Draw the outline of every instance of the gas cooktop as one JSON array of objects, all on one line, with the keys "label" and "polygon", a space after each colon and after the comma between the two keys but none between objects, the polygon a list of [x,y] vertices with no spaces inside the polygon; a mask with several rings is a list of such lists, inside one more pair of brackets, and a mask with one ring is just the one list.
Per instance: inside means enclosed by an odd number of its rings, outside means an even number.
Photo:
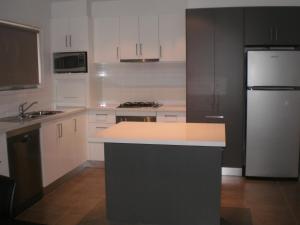
[{"label": "gas cooktop", "polygon": [[120,108],[141,108],[145,107],[152,108],[157,108],[161,106],[162,106],[162,105],[156,102],[126,102],[121,104],[117,107]]}]

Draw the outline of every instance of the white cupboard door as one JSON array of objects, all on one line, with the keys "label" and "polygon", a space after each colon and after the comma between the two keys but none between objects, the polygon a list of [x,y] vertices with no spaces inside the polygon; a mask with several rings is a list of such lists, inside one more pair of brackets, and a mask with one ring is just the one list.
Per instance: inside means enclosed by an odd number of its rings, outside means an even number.
[{"label": "white cupboard door", "polygon": [[186,49],[185,26],[185,14],[179,15],[181,14],[175,15],[159,15],[159,39],[161,47],[160,52],[161,61],[186,61]]},{"label": "white cupboard door", "polygon": [[138,20],[138,16],[123,16],[125,17],[120,17],[120,47],[121,53],[120,58],[123,59],[135,59],[139,58],[139,37]]},{"label": "white cupboard door", "polygon": [[118,62],[119,60],[120,55],[119,40],[119,17],[113,17],[109,18],[95,18],[94,21],[94,58],[95,62],[99,63],[103,63]]},{"label": "white cupboard door", "polygon": [[66,18],[62,18],[58,19],[52,19],[51,22],[51,35],[52,43],[51,41],[52,46],[52,50],[53,52],[68,51],[70,50],[69,43],[69,37],[70,35],[69,30],[69,26],[68,19]]},{"label": "white cupboard door", "polygon": [[87,136],[86,132],[87,128],[86,123],[86,116],[84,113],[73,118],[73,122],[74,136],[73,142],[75,145],[75,167],[79,166],[80,165],[87,160]]},{"label": "white cupboard door", "polygon": [[105,161],[104,154],[104,143],[90,143],[88,144],[89,150],[89,157],[88,155],[89,160],[96,161]]},{"label": "white cupboard door", "polygon": [[141,58],[149,58],[147,59],[155,58],[159,58],[159,39],[158,16],[140,16],[139,19],[139,38],[140,36],[139,54]]},{"label": "white cupboard door", "polygon": [[74,140],[74,136],[73,123],[72,119],[67,119],[62,122],[62,127],[61,136],[60,140],[61,140],[59,148],[61,152],[63,164],[61,172],[61,176],[62,176],[71,171],[74,167],[74,160],[75,154],[73,142]]},{"label": "white cupboard door", "polygon": [[49,123],[47,124],[43,124],[42,127],[41,131],[42,143],[41,142],[42,148],[42,161],[43,183],[44,188],[53,182],[61,176],[61,169],[62,165],[61,154],[61,149],[59,148],[60,138],[60,123]]},{"label": "white cupboard door", "polygon": [[70,43],[68,43],[70,47],[73,51],[87,51],[88,49],[88,26],[89,28],[88,18],[86,17],[75,17],[73,18],[69,18],[69,30],[70,36],[68,42]]},{"label": "white cupboard door", "polygon": [[83,79],[57,79],[56,82],[56,104],[59,106],[85,106],[86,102],[86,81]]},{"label": "white cupboard door", "polygon": [[7,147],[7,143],[6,138],[7,140],[6,134],[2,133],[4,134],[0,134],[0,175],[7,176],[9,176],[9,172],[8,157]]}]

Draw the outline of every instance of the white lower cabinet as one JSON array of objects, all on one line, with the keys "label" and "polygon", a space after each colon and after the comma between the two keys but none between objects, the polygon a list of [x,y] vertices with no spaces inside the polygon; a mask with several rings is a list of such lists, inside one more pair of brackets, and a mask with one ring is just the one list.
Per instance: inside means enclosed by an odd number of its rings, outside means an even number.
[{"label": "white lower cabinet", "polygon": [[7,176],[9,176],[9,171],[8,158],[7,149],[6,134],[2,133],[4,134],[0,134],[0,175]]},{"label": "white lower cabinet", "polygon": [[[115,124],[116,122],[116,118],[115,113],[116,112],[112,111],[90,110],[88,116],[88,137],[91,138],[95,138],[99,132]],[[104,143],[95,142],[89,141],[88,146],[88,160],[95,161],[104,161]]]},{"label": "white lower cabinet", "polygon": [[43,187],[47,186],[53,182],[81,164],[86,160],[86,122],[85,114],[79,114],[70,118],[62,119],[57,121],[45,123],[42,124],[41,132],[42,158],[43,182]]},{"label": "white lower cabinet", "polygon": [[104,143],[89,143],[89,148],[88,146],[89,152],[89,154],[88,159],[94,161],[103,161],[105,160],[104,155]]}]

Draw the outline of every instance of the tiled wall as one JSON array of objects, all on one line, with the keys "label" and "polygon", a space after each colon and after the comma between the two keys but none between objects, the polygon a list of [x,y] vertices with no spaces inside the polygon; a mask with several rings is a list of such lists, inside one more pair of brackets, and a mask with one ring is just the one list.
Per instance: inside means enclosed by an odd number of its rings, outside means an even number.
[{"label": "tiled wall", "polygon": [[185,104],[185,98],[186,86],[185,82],[186,76],[185,67],[185,63],[181,62],[182,63],[125,63],[110,65],[97,65],[96,73],[97,79],[96,78],[97,86],[94,94],[98,96],[98,102],[100,103],[104,102],[110,104],[118,103],[128,101],[156,101],[167,104]]}]

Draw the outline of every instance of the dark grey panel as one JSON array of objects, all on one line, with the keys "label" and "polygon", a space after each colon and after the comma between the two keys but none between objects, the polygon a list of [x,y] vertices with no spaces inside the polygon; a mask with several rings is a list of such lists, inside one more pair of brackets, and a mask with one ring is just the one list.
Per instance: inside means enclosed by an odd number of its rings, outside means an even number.
[{"label": "dark grey panel", "polygon": [[221,174],[221,158],[222,150],[217,148],[207,147],[181,146],[153,145],[129,144],[121,144],[105,143],[106,196],[107,204],[107,216],[110,221],[119,223],[136,224],[158,224],[171,225],[202,224],[212,224],[216,225],[220,224],[220,196]]}]

